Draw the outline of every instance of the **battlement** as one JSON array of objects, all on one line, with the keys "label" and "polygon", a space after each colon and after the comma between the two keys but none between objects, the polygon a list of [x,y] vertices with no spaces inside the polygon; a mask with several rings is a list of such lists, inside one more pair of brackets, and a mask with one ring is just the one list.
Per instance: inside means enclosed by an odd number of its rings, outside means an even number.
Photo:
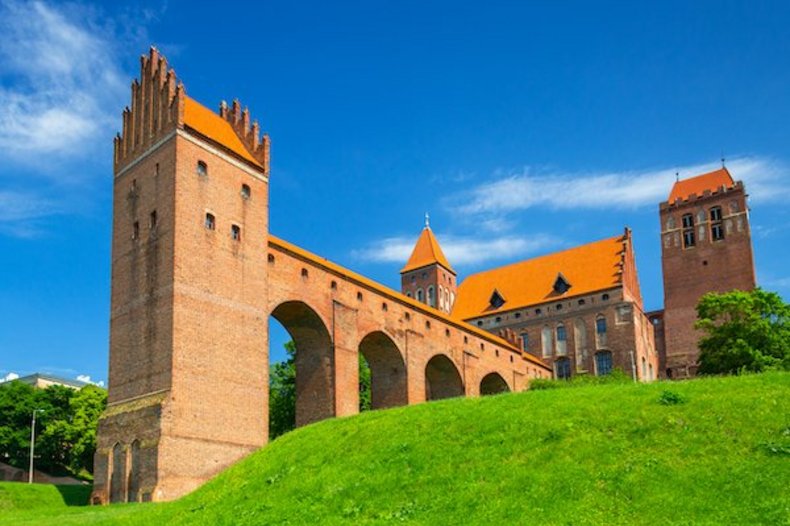
[{"label": "battlement", "polygon": [[160,54],[156,48],[151,47],[148,55],[142,55],[140,59],[141,67],[139,80],[135,79],[131,84],[131,109],[128,105],[123,111],[123,123],[122,132],[116,135],[114,142],[114,165],[116,172],[138,154],[143,152],[163,136],[183,124],[185,92],[183,84],[179,82],[173,69],[168,69],[167,59]]},{"label": "battlement", "polygon": [[687,199],[678,198],[673,202],[665,201],[660,203],[659,206],[660,211],[680,208],[686,205],[695,204],[701,200],[713,197],[719,197],[738,190],[743,191],[744,186],[742,181],[736,181],[734,185],[730,187],[722,185],[712,191],[706,190],[700,195],[693,193],[689,195]]},{"label": "battlement", "polygon": [[234,99],[230,109],[225,101],[220,102],[219,115],[229,123],[250,153],[264,168],[267,174],[269,173],[270,151],[270,140],[267,134],[261,136],[259,124],[257,120],[250,121],[250,113],[248,108],[241,109],[241,105],[237,99]]},{"label": "battlement", "polygon": [[168,69],[167,60],[155,47],[151,47],[148,54],[140,57],[141,68],[139,80],[135,79],[131,85],[131,109],[128,105],[123,112],[123,129],[114,139],[114,166],[116,173],[176,129],[188,130],[218,145],[228,152],[268,174],[270,158],[270,141],[268,135],[261,136],[260,127],[257,121],[251,123],[249,109],[241,110],[241,105],[235,99],[230,110],[225,102],[221,102],[219,115],[187,96],[183,83],[179,81],[173,69]]}]

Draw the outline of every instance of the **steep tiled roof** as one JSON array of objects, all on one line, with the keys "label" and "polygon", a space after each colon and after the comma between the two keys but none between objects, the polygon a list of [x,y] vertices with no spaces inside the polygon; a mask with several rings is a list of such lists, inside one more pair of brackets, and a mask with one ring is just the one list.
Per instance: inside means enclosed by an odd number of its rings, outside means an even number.
[{"label": "steep tiled roof", "polygon": [[262,168],[262,166],[250,153],[236,133],[230,123],[214,112],[189,97],[185,97],[184,112],[184,124],[239,156],[254,165]]},{"label": "steep tiled roof", "polygon": [[411,255],[406,264],[400,271],[402,273],[406,272],[437,263],[453,273],[455,272],[450,265],[432,231],[427,225],[422,231],[419,237]]},{"label": "steep tiled roof", "polygon": [[683,199],[688,199],[691,194],[695,194],[701,197],[706,190],[713,192],[717,190],[722,186],[729,188],[735,184],[733,179],[726,167],[711,172],[696,176],[691,178],[678,181],[673,185],[669,198],[669,203],[674,203],[678,198]]},{"label": "steep tiled roof", "polygon": [[[451,316],[464,320],[499,312],[512,310],[561,298],[568,298],[618,286],[622,283],[621,264],[624,257],[624,236],[610,238],[471,275],[460,284]],[[560,274],[571,287],[562,294],[553,288]],[[491,297],[495,290],[505,301],[498,309],[491,305]]]}]

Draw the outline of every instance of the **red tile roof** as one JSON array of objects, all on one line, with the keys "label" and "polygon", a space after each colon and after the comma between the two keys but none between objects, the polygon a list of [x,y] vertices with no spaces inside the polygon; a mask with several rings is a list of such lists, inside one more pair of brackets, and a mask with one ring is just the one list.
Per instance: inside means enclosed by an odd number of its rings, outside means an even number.
[{"label": "red tile roof", "polygon": [[[610,238],[471,275],[460,284],[454,306],[451,314],[454,318],[466,320],[496,312],[508,311],[561,298],[568,298],[618,286],[622,283],[621,265],[624,255],[624,236]],[[560,273],[571,286],[567,292],[559,294],[552,288]],[[495,289],[506,302],[498,308],[490,304],[491,297]]]},{"label": "red tile roof", "polygon": [[677,181],[673,186],[669,196],[669,203],[673,203],[678,199],[688,199],[691,193],[701,197],[706,190],[713,192],[717,190],[722,186],[726,188],[731,188],[735,184],[733,179],[726,167],[721,167],[723,168],[687,179]]},{"label": "red tile roof", "polygon": [[399,272],[403,273],[430,265],[438,263],[451,272],[455,273],[444,254],[430,227],[426,226],[422,231],[419,237],[411,255],[406,264]]},{"label": "red tile roof", "polygon": [[189,97],[185,97],[184,110],[184,124],[251,163],[260,168],[264,168],[250,153],[236,133],[230,123],[214,112]]}]

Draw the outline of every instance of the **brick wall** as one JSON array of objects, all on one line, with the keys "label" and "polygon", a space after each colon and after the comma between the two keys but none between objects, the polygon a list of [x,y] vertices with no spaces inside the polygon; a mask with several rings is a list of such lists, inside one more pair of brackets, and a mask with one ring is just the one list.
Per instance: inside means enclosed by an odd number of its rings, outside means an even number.
[{"label": "brick wall", "polygon": [[[662,260],[665,300],[664,324],[666,353],[666,369],[673,378],[692,376],[696,373],[699,352],[697,344],[701,334],[693,328],[696,317],[696,306],[701,296],[707,292],[723,292],[735,289],[749,290],[755,287],[755,278],[746,195],[742,182],[738,182],[734,188],[708,192],[701,196],[692,195],[688,200],[660,204]],[[712,240],[710,209],[721,206],[724,240]],[[694,219],[695,246],[684,247],[682,217],[688,214]]]}]

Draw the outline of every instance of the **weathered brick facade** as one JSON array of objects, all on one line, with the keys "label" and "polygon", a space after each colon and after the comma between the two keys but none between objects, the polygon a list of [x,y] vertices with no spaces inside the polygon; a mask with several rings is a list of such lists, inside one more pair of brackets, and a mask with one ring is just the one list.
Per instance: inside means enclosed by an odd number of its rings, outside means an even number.
[{"label": "weathered brick facade", "polygon": [[[696,374],[699,351],[697,346],[700,335],[694,328],[697,304],[702,295],[708,292],[724,292],[736,289],[749,290],[756,286],[746,194],[742,181],[733,182],[728,172],[724,169],[687,180],[704,189],[699,194],[673,191],[674,201],[661,203],[659,207],[661,226],[662,261],[665,301],[663,328],[666,352],[666,363],[661,372],[671,378],[685,378]],[[702,183],[713,180],[712,176],[718,178],[714,187]]]},{"label": "weathered brick facade", "polygon": [[297,424],[358,412],[358,355],[362,352],[371,367],[373,407],[386,407],[452,396],[526,389],[530,378],[551,376],[549,367],[508,342],[272,236],[268,232],[269,143],[237,103],[215,115],[188,98],[163,58],[154,49],[141,59],[141,78],[132,84],[132,106],[124,111],[123,132],[115,140],[109,392],[108,407],[99,423],[93,502],[160,501],[180,497],[268,441],[268,321],[270,314],[285,326],[297,346]]},{"label": "weathered brick facade", "polygon": [[[620,241],[618,269],[610,269],[606,266],[588,269],[592,272],[616,273],[615,286],[576,294],[574,286],[563,292],[552,291],[553,278],[565,271],[562,264],[583,258],[586,254],[569,251],[561,257],[555,257],[550,266],[552,279],[537,283],[529,260],[523,263],[524,267],[517,270],[522,281],[529,286],[542,288],[542,300],[509,306],[506,292],[502,306],[489,305],[490,314],[465,318],[469,322],[494,333],[515,334],[526,351],[552,365],[555,377],[566,378],[581,374],[606,374],[612,368],[618,368],[639,381],[652,381],[658,376],[659,356],[655,346],[653,327],[644,312],[633,252],[631,233],[627,228]],[[493,293],[498,278],[494,275],[490,280]],[[509,272],[501,272],[503,282],[512,277]],[[463,282],[459,295],[468,294]],[[571,282],[574,274],[567,272]]]}]

